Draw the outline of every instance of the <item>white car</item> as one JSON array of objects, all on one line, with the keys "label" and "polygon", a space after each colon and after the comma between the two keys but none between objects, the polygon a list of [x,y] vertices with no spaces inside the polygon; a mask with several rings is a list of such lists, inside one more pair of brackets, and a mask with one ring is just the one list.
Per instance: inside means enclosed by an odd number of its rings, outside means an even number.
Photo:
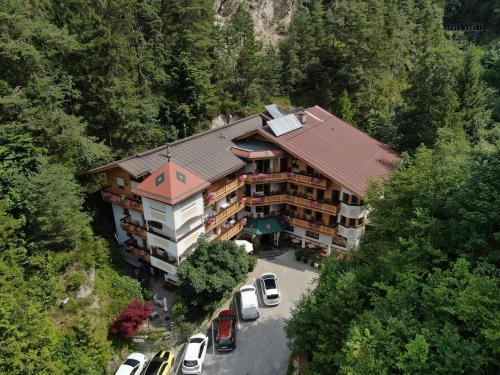
[{"label": "white car", "polygon": [[281,297],[278,284],[277,278],[275,274],[271,273],[265,273],[261,275],[260,280],[261,291],[263,296],[263,301],[266,306],[275,306],[279,304],[281,300]]},{"label": "white car", "polygon": [[190,339],[185,352],[182,364],[182,374],[201,374],[202,370],[202,366],[204,361],[207,349],[208,341],[208,337],[203,334],[199,333],[192,336]]},{"label": "white car", "polygon": [[249,320],[258,319],[259,315],[258,301],[255,287],[252,285],[245,285],[240,288],[241,313],[241,318],[244,320]]},{"label": "white car", "polygon": [[118,369],[114,375],[139,375],[142,371],[147,361],[145,355],[141,353],[131,353],[124,362]]}]

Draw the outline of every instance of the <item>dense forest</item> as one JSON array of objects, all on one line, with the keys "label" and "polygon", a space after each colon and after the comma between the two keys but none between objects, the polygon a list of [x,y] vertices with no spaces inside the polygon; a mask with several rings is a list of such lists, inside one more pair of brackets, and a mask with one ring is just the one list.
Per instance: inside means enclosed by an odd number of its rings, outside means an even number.
[{"label": "dense forest", "polygon": [[[326,374],[423,373],[498,373],[499,343],[499,180],[498,123],[500,119],[500,6],[496,0],[319,0],[298,2],[291,22],[277,45],[265,45],[255,37],[249,10],[241,5],[226,23],[217,23],[210,0],[116,0],[112,1],[0,0],[0,298],[0,374],[103,374],[110,359],[124,345],[108,334],[110,322],[134,298],[140,298],[146,291],[122,270],[110,231],[104,231],[98,208],[90,195],[99,183],[83,173],[94,166],[208,129],[216,116],[241,116],[262,110],[263,104],[274,102],[297,107],[318,104],[406,155],[395,174],[385,185],[374,185],[370,194],[373,226],[350,262],[330,260],[322,271],[318,288],[300,304],[287,326],[292,352],[310,352],[310,373]],[[470,34],[445,31],[445,23],[483,22],[483,32]],[[69,304],[62,310],[58,303],[70,295]]]}]

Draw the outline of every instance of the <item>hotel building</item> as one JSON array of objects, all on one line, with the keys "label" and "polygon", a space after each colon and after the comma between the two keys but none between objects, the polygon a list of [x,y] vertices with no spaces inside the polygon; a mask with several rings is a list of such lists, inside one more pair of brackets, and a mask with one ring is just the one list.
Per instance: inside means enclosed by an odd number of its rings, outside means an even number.
[{"label": "hotel building", "polygon": [[[99,167],[88,173],[106,173],[107,187],[102,190],[102,198],[112,205],[117,240],[125,245],[128,260],[150,266],[153,273],[162,274],[167,282],[176,283],[176,266],[193,252],[198,237],[203,234],[210,239],[232,240],[242,237],[261,221],[262,226],[276,232],[267,237],[277,243],[280,231],[294,237],[299,244],[316,243],[329,251],[344,251],[349,247],[356,246],[364,229],[368,210],[363,198],[369,180],[387,178],[399,157],[398,153],[319,107],[315,106],[295,114],[283,115],[275,105],[266,106],[266,111],[140,154]],[[278,230],[271,229],[276,227],[272,221],[279,221]]]}]

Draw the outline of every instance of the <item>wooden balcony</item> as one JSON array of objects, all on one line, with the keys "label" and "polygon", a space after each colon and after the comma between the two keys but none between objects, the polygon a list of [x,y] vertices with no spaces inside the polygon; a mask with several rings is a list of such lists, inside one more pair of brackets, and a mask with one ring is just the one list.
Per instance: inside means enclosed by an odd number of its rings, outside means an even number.
[{"label": "wooden balcony", "polygon": [[305,220],[292,217],[285,217],[286,219],[290,224],[290,225],[302,227],[315,232],[321,233],[332,236],[336,236],[337,232],[336,228],[316,223],[310,222]]},{"label": "wooden balcony", "polygon": [[138,246],[137,241],[133,239],[130,239],[125,242],[125,250],[138,258],[143,260],[147,262],[150,262],[150,255],[148,249]]},{"label": "wooden balcony", "polygon": [[231,193],[244,186],[245,182],[243,179],[237,178],[232,180],[222,187],[216,190],[207,193],[204,199],[204,207],[215,202]]},{"label": "wooden balcony", "polygon": [[246,205],[255,206],[267,205],[272,204],[279,204],[286,203],[287,201],[287,194],[281,193],[283,194],[276,194],[264,196],[260,196],[248,197],[244,198],[245,202]]},{"label": "wooden balcony", "polygon": [[245,179],[247,183],[253,184],[258,183],[267,183],[288,181],[306,185],[319,187],[326,188],[327,180],[323,178],[318,178],[310,176],[289,172],[279,172],[277,173],[262,173],[251,175],[244,175],[247,177]]},{"label": "wooden balcony", "polygon": [[143,207],[141,202],[135,199],[128,194],[124,191],[120,192],[110,188],[104,188],[101,192],[102,199],[107,202],[117,204],[124,207],[138,211],[143,211]]},{"label": "wooden balcony", "polygon": [[122,219],[121,220],[121,226],[125,231],[129,233],[134,234],[143,238],[147,238],[147,233],[146,229],[132,222],[130,216],[128,216]]},{"label": "wooden balcony", "polygon": [[209,218],[205,221],[205,232],[208,232],[224,222],[226,220],[244,208],[245,204],[243,200],[240,200],[218,213],[214,216]]},{"label": "wooden balcony", "polygon": [[257,206],[273,204],[281,204],[286,203],[295,205],[303,207],[309,209],[326,213],[327,214],[336,215],[337,211],[337,206],[333,205],[333,204],[317,201],[310,199],[296,196],[291,194],[282,193],[280,194],[276,194],[264,196],[250,197],[245,197],[245,204],[251,206]]},{"label": "wooden balcony", "polygon": [[214,238],[217,238],[221,240],[229,240],[236,235],[243,229],[244,225],[242,220],[241,220],[237,222],[233,225],[233,226],[229,228],[216,237]]},{"label": "wooden balcony", "polygon": [[337,214],[337,206],[332,204],[313,200],[310,199],[289,194],[287,197],[287,203],[304,207],[310,209],[324,212],[328,214],[335,215]]}]

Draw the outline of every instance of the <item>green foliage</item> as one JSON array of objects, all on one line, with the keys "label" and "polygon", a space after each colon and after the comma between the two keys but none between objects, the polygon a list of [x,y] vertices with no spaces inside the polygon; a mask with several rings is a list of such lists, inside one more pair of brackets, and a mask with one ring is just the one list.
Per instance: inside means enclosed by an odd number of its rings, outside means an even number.
[{"label": "green foliage", "polygon": [[475,147],[469,147],[464,133],[441,129],[434,149],[419,148],[414,157],[405,155],[397,170],[387,182],[372,186],[367,198],[372,208],[370,219],[377,224],[364,235],[360,248],[352,254],[352,261],[329,259],[323,264],[318,284],[312,294],[304,296],[285,328],[293,354],[308,351],[312,359],[308,366],[311,373],[326,374],[393,374],[496,373],[500,369],[498,331],[500,326],[499,281],[498,260],[500,247],[498,230],[500,202],[496,197],[498,189],[498,138],[494,145],[482,141]]},{"label": "green foliage", "polygon": [[87,278],[86,274],[82,271],[78,271],[71,274],[70,275],[67,279],[67,289],[70,290],[75,290],[79,288],[87,279]]},{"label": "green foliage", "polygon": [[186,305],[182,300],[178,299],[173,303],[172,310],[172,315],[175,321],[179,323],[180,323],[184,322],[189,311],[188,307]]},{"label": "green foliage", "polygon": [[250,259],[243,249],[231,241],[221,241],[215,240],[208,242],[205,238],[200,238],[197,243],[196,251],[185,261],[178,268],[177,273],[179,280],[179,292],[185,302],[192,308],[198,311],[213,311],[218,305],[222,298],[229,295],[239,282],[243,280],[249,269]]}]

